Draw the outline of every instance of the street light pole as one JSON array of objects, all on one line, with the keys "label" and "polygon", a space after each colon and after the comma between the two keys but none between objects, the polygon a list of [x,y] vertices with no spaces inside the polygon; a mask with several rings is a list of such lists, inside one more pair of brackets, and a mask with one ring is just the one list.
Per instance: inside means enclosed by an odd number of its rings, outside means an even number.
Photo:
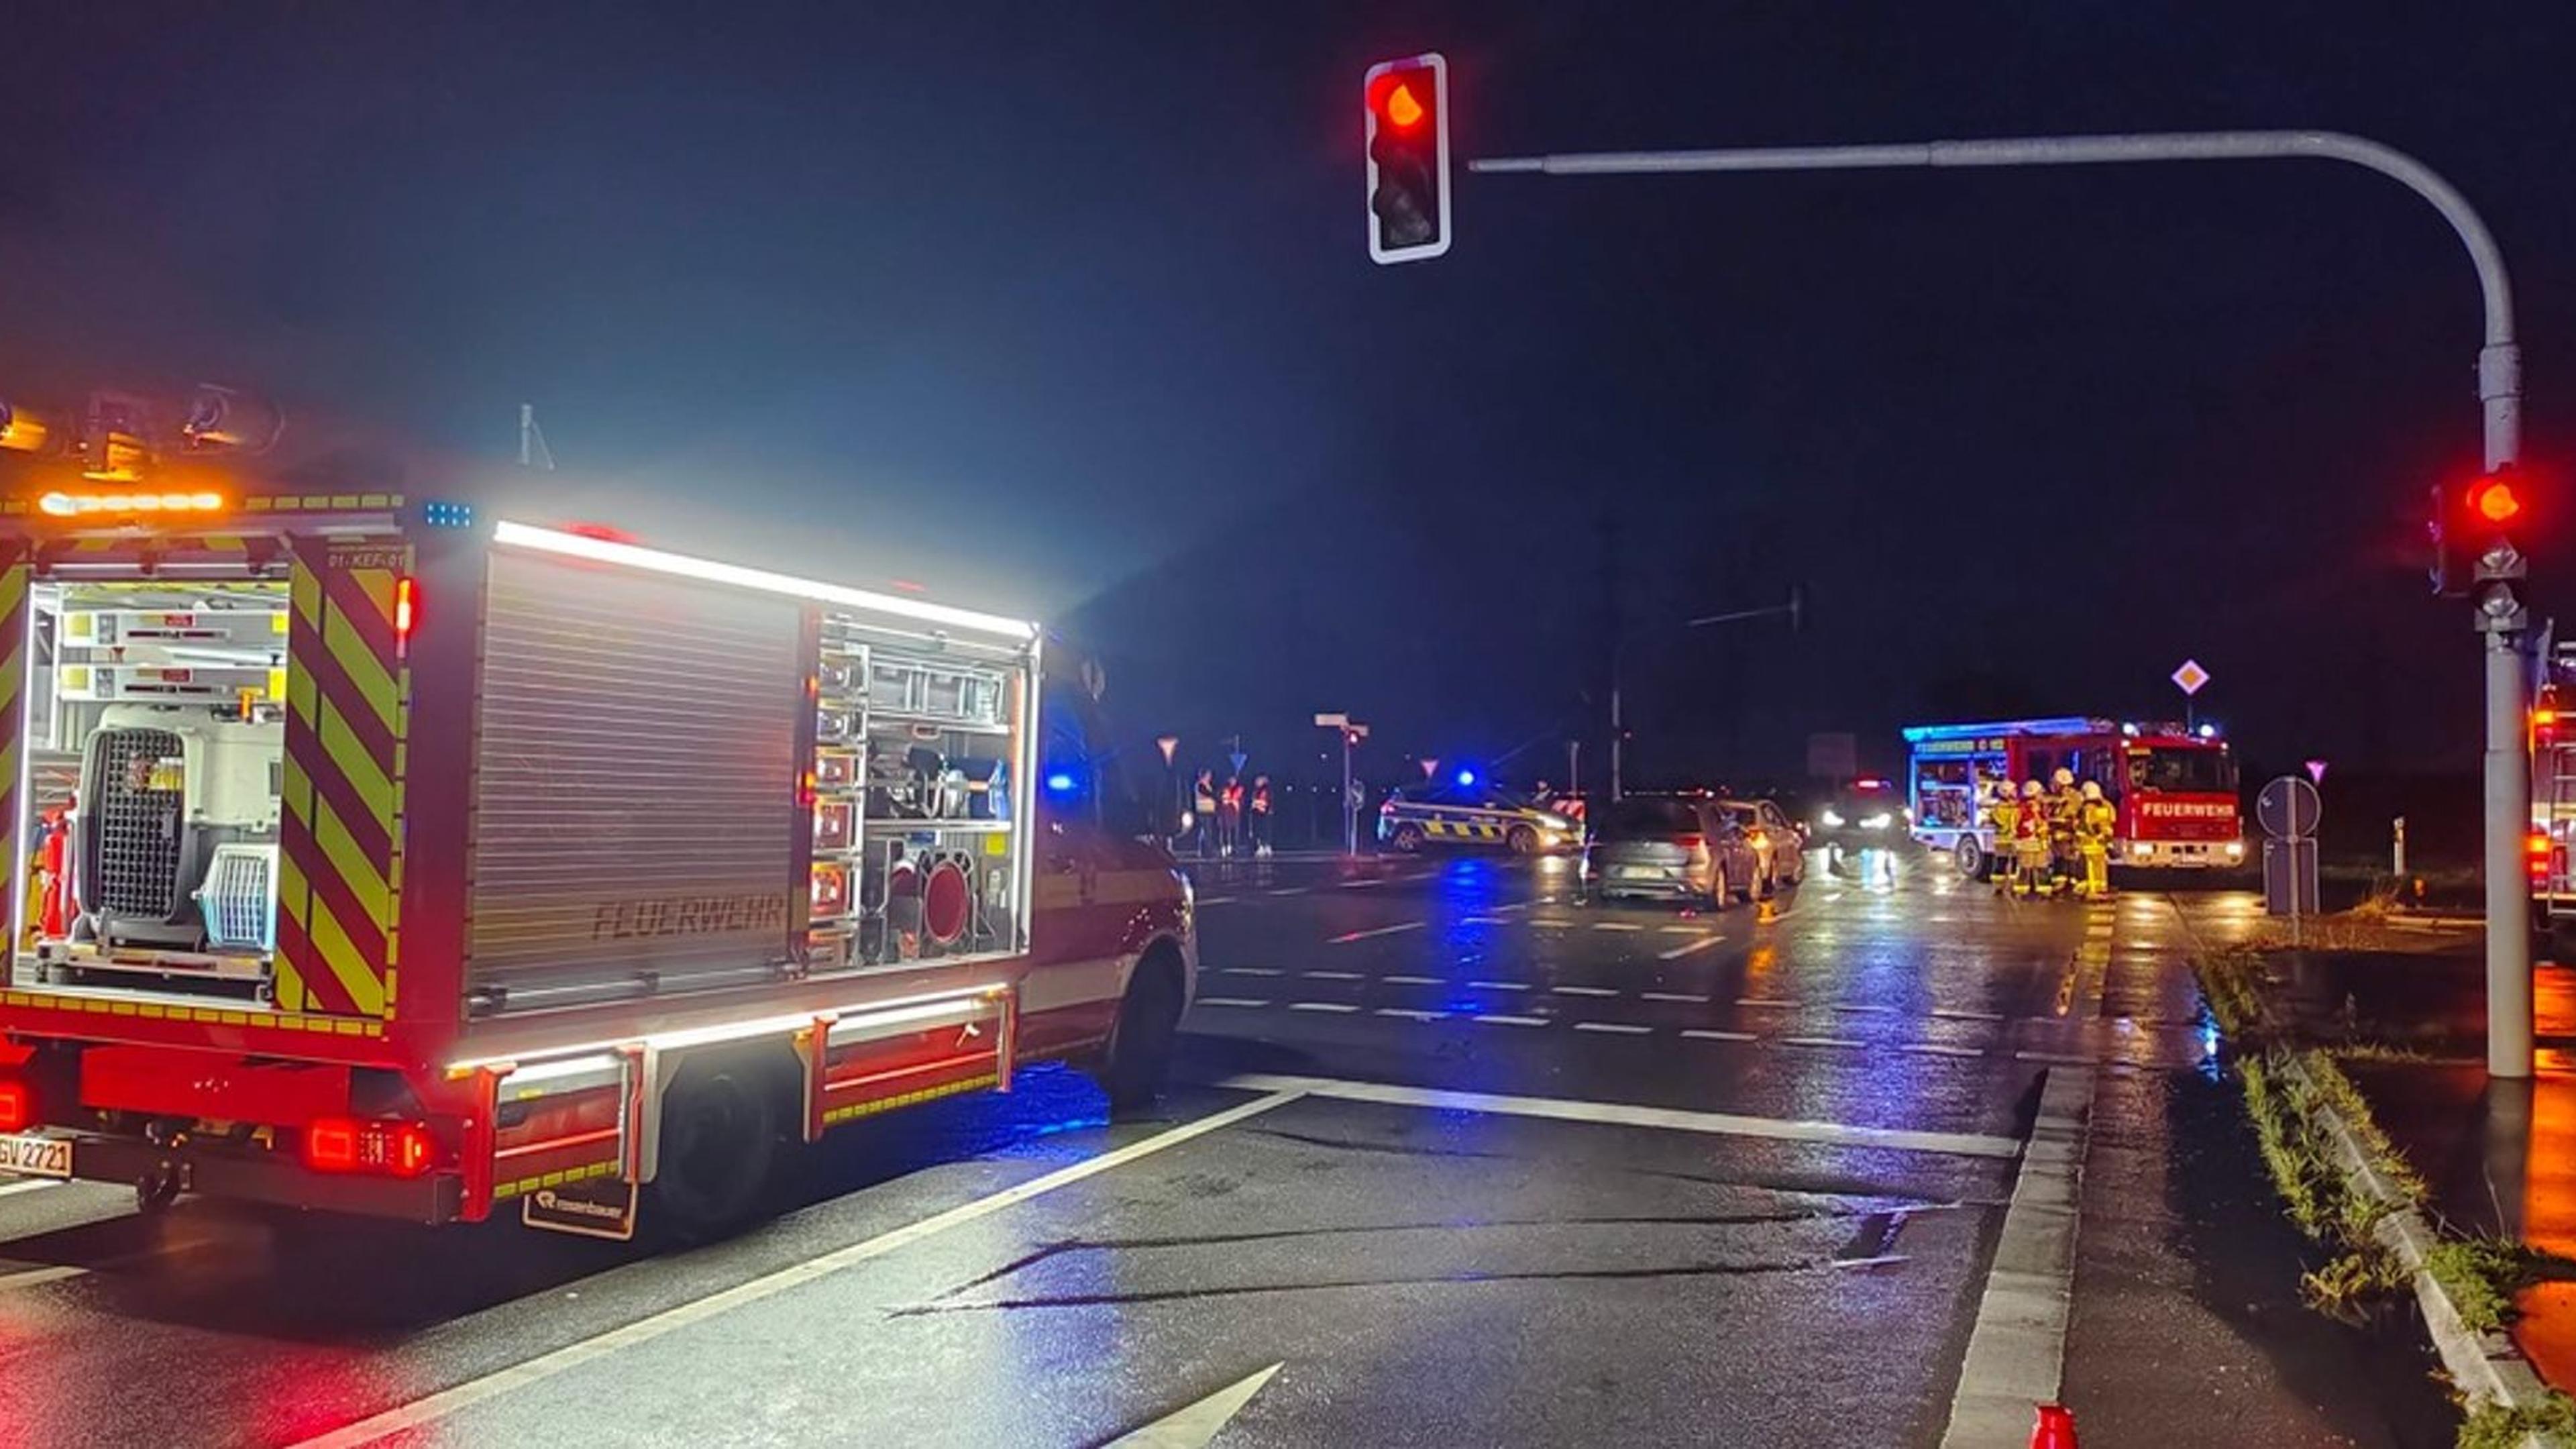
[{"label": "street light pole", "polygon": [[[2403,184],[2442,214],[2470,255],[2482,293],[2484,333],[2477,371],[2487,471],[2492,472],[2519,461],[2521,374],[2509,279],[2494,235],[2457,189],[2421,161],[2383,144],[2347,133],[2295,130],[2036,137],[1916,143],[1596,153],[1471,160],[1473,172],[1576,176],[1926,168],[1980,168],[2194,161],[2325,159],[2361,166]],[[2522,618],[2480,619],[2485,645],[2484,827],[2488,1064],[2491,1076],[2523,1079],[2533,1071],[2532,983],[2521,853],[2530,813]]]}]

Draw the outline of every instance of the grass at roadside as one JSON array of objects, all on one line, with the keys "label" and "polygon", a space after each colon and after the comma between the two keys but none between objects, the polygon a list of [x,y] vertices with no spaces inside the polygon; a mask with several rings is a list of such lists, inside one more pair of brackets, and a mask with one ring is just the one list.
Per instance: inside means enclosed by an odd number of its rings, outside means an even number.
[{"label": "grass at roadside", "polygon": [[[2323,1266],[2301,1275],[2302,1296],[2313,1308],[2347,1322],[2362,1321],[2410,1284],[2411,1274],[2379,1231],[2391,1214],[2423,1211],[2428,1196],[2424,1182],[2379,1128],[2366,1100],[2338,1063],[2338,1055],[2373,1056],[2373,1044],[2346,1042],[2332,1048],[2302,1044],[2281,1028],[2266,1002],[2264,952],[2250,945],[2203,953],[2194,963],[2209,1010],[2233,1046],[2237,1073],[2262,1158],[2293,1224],[2332,1255]],[[2519,1291],[2546,1279],[2576,1277],[2576,1262],[2507,1239],[2445,1235],[2425,1256],[2424,1265],[2473,1332],[2494,1333],[2512,1322]],[[2553,1391],[2540,1403],[2511,1410],[2500,1404],[2481,1405],[2464,1420],[2458,1442],[2466,1449],[2495,1449],[2522,1444],[2534,1432],[2576,1445],[2576,1401]],[[2334,1128],[2337,1121],[2366,1161],[2382,1190],[2369,1191],[2344,1171]]]}]

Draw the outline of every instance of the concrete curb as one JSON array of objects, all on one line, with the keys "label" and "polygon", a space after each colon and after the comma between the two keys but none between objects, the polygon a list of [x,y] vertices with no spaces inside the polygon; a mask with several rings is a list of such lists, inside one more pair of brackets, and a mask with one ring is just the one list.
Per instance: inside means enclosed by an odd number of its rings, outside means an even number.
[{"label": "concrete curb", "polygon": [[2092,1067],[2057,1067],[2048,1072],[1968,1342],[1941,1447],[1945,1449],[2008,1449],[2027,1444],[2038,1404],[2056,1402],[2061,1391],[2081,1197],[2081,1172],[2089,1142],[2089,1117],[2098,1076]]},{"label": "concrete curb", "polygon": [[[2543,1403],[2548,1389],[2505,1333],[2475,1333],[2464,1322],[2448,1291],[2425,1266],[2427,1253],[2441,1238],[2379,1171],[2350,1123],[2331,1105],[2318,1110],[2348,1188],[2369,1202],[2391,1208],[2378,1222],[2373,1233],[2408,1273],[2428,1331],[2446,1371],[2474,1409],[2494,1402],[2516,1410]],[[2297,1056],[2286,1056],[2282,1070],[2314,1100],[2315,1084]],[[2560,1440],[2534,1432],[2520,1441],[2526,1449],[2569,1449]]]}]

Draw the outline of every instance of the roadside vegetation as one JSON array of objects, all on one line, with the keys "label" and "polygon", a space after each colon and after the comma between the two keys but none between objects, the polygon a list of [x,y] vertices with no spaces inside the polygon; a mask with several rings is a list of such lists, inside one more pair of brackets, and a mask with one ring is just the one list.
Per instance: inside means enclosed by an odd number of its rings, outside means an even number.
[{"label": "roadside vegetation", "polygon": [[[2302,1298],[2313,1308],[2345,1322],[2360,1323],[2391,1305],[2410,1285],[2410,1273],[2380,1230],[2391,1215],[2413,1210],[2442,1235],[2423,1262],[2473,1332],[2501,1332],[2516,1316],[2515,1296],[2536,1282],[2576,1277],[2576,1262],[2495,1236],[2459,1236],[2429,1210],[2426,1184],[2382,1132],[2341,1060],[2411,1060],[2409,1050],[2350,1040],[2326,1046],[2298,1042],[2278,1026],[2266,1005],[2264,949],[2258,944],[2202,953],[2195,965],[2209,1010],[2233,1048],[2234,1063],[2261,1155],[2292,1223],[2330,1255],[2322,1266],[2301,1275]],[[2525,1444],[2534,1433],[2576,1445],[2576,1401],[2553,1391],[2541,1404],[2512,1409],[2490,1403],[2467,1414],[2457,1442],[2465,1449],[2498,1449]],[[2337,1121],[2377,1180],[2376,1192],[2344,1170],[2335,1125]]]}]

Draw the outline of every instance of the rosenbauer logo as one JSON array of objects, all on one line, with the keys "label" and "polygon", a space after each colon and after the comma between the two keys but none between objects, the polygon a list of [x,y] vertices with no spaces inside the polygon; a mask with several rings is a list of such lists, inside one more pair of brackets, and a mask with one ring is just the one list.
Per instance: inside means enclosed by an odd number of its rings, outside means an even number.
[{"label": "rosenbauer logo", "polygon": [[595,910],[592,940],[606,940],[722,934],[782,929],[787,919],[787,896],[773,893],[666,897],[603,903]]}]

